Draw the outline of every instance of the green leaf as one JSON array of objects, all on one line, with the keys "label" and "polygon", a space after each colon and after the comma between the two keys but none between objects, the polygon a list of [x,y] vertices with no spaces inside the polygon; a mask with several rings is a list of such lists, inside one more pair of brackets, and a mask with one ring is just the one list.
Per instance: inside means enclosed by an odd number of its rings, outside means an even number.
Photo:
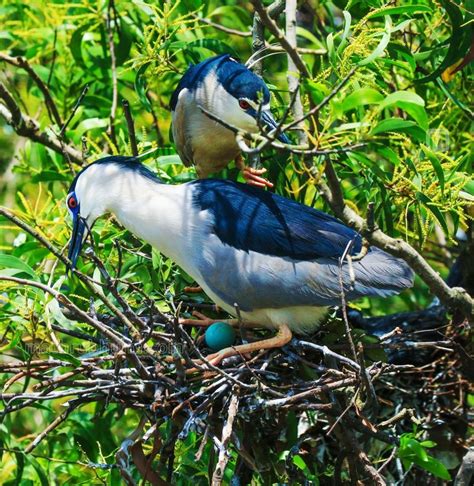
[{"label": "green leaf", "polygon": [[70,45],[70,49],[73,57],[79,67],[85,68],[85,64],[82,53],[82,43],[84,34],[91,27],[87,24],[80,27],[74,31],[71,37]]},{"label": "green leaf", "polygon": [[407,91],[397,91],[388,95],[382,103],[380,104],[379,109],[381,110],[389,106],[398,104],[400,102],[405,102],[414,104],[422,106],[425,106],[425,102],[420,96],[413,92]]},{"label": "green leaf", "polygon": [[50,483],[48,478],[45,472],[39,463],[34,457],[30,456],[28,456],[28,462],[32,465],[36,472],[39,478],[40,484],[43,486],[49,486]]},{"label": "green leaf", "polygon": [[404,130],[408,128],[415,127],[416,123],[411,121],[405,120],[400,119],[402,118],[388,118],[385,120],[383,120],[376,125],[374,129],[370,132],[372,136],[373,135],[377,135],[378,133],[389,132],[396,132]]},{"label": "green leaf", "polygon": [[22,484],[21,482],[24,470],[25,464],[25,457],[24,453],[20,452],[15,452],[15,455],[17,464],[16,473],[15,484],[18,485]]},{"label": "green leaf", "polygon": [[45,170],[41,172],[32,176],[31,181],[35,183],[41,182],[60,181],[71,181],[71,176],[64,174],[62,174],[56,171]]},{"label": "green leaf", "polygon": [[452,65],[457,60],[464,56],[471,41],[471,26],[467,24],[463,26],[464,22],[462,13],[458,5],[450,0],[444,0],[442,3],[450,19],[452,31],[451,37],[449,40],[449,46],[446,54],[443,60],[437,68],[429,75],[417,80],[418,83],[425,83],[433,80],[441,75],[445,69]]},{"label": "green leaf", "polygon": [[384,100],[384,96],[378,91],[372,88],[365,87],[358,89],[345,98],[341,106],[342,112],[345,112],[353,109],[359,106],[373,104],[378,104]]},{"label": "green leaf", "polygon": [[303,81],[305,87],[309,93],[313,102],[316,104],[318,104],[328,95],[330,91],[325,84],[313,81],[314,80],[306,79]]},{"label": "green leaf", "polygon": [[388,118],[378,123],[375,128],[371,131],[371,135],[374,135],[386,132],[405,132],[413,135],[415,139],[421,142],[426,142],[426,132],[419,127],[417,123],[413,121],[405,120],[398,118]]},{"label": "green leaf", "polygon": [[148,88],[145,73],[150,64],[151,63],[146,63],[139,68],[136,75],[134,87],[139,99],[148,112],[150,112],[152,107],[146,95]]},{"label": "green leaf", "polygon": [[432,8],[428,6],[424,5],[405,5],[407,6],[390,7],[376,11],[367,15],[367,19],[372,19],[381,17],[387,15],[411,14],[417,12],[431,12]]},{"label": "green leaf", "polygon": [[37,277],[33,269],[22,260],[14,256],[0,253],[0,266],[9,270],[13,269],[17,271],[10,273],[12,275],[17,275],[23,273],[27,275],[33,279],[33,280],[37,280]]},{"label": "green leaf", "polygon": [[379,106],[379,110],[381,111],[386,108],[394,106],[401,108],[411,116],[419,125],[424,130],[428,130],[428,117],[424,108],[425,104],[424,99],[415,93],[407,91],[397,91],[388,95]]},{"label": "green leaf", "polygon": [[337,49],[338,54],[343,50],[347,43],[347,39],[349,35],[350,31],[352,17],[349,11],[344,10],[343,12],[344,20],[344,29],[342,37],[340,41],[340,43]]},{"label": "green leaf", "polygon": [[450,233],[445,218],[441,212],[438,206],[437,207],[430,198],[421,192],[417,192],[416,197],[435,217],[438,221],[447,235]]},{"label": "green leaf", "polygon": [[424,153],[428,159],[431,163],[437,176],[438,180],[440,184],[441,191],[444,192],[445,182],[444,172],[440,162],[438,158],[432,150],[427,146],[422,144],[421,147]]},{"label": "green leaf", "polygon": [[103,119],[99,118],[91,118],[82,121],[74,130],[74,137],[78,137],[82,136],[85,132],[95,129],[108,127],[109,120],[104,118]]},{"label": "green leaf", "polygon": [[209,50],[217,54],[224,54],[229,53],[234,57],[238,59],[239,57],[238,53],[229,45],[218,39],[210,38],[203,38],[197,40],[186,43],[184,49],[188,50],[196,48],[204,48]]},{"label": "green leaf", "polygon": [[293,462],[299,469],[303,470],[303,471],[307,469],[307,466],[305,462],[301,457],[302,456],[295,455],[293,458]]},{"label": "green leaf", "polygon": [[360,67],[369,64],[376,59],[382,56],[386,48],[390,41],[391,27],[392,25],[390,17],[387,15],[385,18],[385,31],[382,36],[381,40],[373,52],[367,57],[358,63]]}]

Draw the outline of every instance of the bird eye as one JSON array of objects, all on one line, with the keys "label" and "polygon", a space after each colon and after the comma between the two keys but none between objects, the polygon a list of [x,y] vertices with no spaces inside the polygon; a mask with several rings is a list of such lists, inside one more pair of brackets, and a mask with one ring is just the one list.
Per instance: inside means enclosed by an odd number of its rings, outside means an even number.
[{"label": "bird eye", "polygon": [[77,201],[74,196],[71,196],[68,200],[68,207],[71,209],[75,209],[77,206]]},{"label": "bird eye", "polygon": [[244,99],[240,99],[239,101],[239,105],[242,109],[246,110],[250,108],[250,104]]}]

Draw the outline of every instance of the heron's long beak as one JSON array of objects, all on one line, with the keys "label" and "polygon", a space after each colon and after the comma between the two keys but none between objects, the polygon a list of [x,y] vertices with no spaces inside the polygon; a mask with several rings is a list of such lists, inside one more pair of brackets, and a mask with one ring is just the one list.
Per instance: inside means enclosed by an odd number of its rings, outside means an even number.
[{"label": "heron's long beak", "polygon": [[87,228],[87,225],[85,221],[79,214],[73,216],[73,229],[71,239],[69,244],[68,257],[71,263],[68,270],[72,272],[76,267],[77,260],[80,254],[85,238],[85,232]]},{"label": "heron's long beak", "polygon": [[[265,126],[266,126],[271,130],[272,130],[276,129],[278,125],[277,123],[273,117],[270,111],[269,110],[267,111],[262,111],[260,116],[261,120]],[[280,133],[278,136],[278,140],[282,142],[287,144],[291,144],[291,142],[288,137],[284,133]]]}]

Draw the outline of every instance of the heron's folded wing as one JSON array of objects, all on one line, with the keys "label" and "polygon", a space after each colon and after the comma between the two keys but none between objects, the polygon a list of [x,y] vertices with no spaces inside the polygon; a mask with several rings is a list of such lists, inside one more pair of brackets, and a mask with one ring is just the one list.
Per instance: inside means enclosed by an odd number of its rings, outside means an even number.
[{"label": "heron's folded wing", "polygon": [[222,242],[238,249],[276,256],[287,257],[297,260],[311,260],[319,258],[337,258],[342,256],[347,246],[351,244],[351,254],[358,253],[361,249],[362,240],[359,234],[335,218],[325,213],[274,194],[254,187],[229,181],[208,179],[196,182],[195,200],[202,210],[208,210],[213,219],[213,230]]}]

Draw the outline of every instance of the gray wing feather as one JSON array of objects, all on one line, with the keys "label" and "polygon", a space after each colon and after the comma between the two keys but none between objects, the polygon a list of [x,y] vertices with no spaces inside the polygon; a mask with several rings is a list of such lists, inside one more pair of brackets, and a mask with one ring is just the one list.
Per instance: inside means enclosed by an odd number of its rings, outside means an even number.
[{"label": "gray wing feather", "polygon": [[[309,261],[298,261],[287,258],[265,255],[250,251],[237,250],[220,242],[214,235],[209,251],[203,251],[200,271],[211,290],[225,302],[232,306],[236,303],[245,311],[268,308],[282,308],[292,306],[328,306],[337,305],[341,303],[339,276],[339,265],[337,260],[328,258]],[[391,296],[413,285],[413,274],[406,263],[376,248],[372,248],[362,260],[353,262],[355,277],[354,289],[350,289],[350,278],[347,262],[342,266],[342,273],[346,300],[354,300],[366,296]]]}]

